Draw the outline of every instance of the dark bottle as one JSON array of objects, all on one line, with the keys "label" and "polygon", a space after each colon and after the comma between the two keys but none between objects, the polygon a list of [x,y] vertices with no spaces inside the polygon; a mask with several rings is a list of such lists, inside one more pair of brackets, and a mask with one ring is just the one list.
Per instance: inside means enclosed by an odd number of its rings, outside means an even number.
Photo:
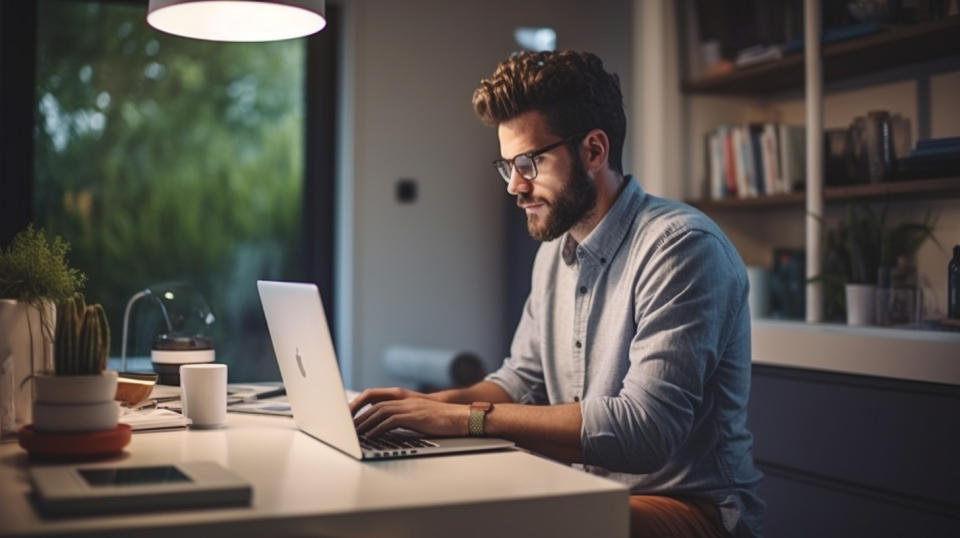
[{"label": "dark bottle", "polygon": [[954,319],[960,319],[960,245],[956,245],[953,250],[953,257],[948,266],[948,317]]}]

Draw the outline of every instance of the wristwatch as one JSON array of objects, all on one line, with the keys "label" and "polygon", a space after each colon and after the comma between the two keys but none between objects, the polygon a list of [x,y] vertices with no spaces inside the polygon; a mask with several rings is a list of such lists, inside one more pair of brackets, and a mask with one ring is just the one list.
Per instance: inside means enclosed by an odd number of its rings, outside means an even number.
[{"label": "wristwatch", "polygon": [[485,430],[484,426],[486,414],[493,410],[493,404],[489,402],[473,402],[470,406],[470,412],[468,422],[468,432],[471,437],[485,437]]}]

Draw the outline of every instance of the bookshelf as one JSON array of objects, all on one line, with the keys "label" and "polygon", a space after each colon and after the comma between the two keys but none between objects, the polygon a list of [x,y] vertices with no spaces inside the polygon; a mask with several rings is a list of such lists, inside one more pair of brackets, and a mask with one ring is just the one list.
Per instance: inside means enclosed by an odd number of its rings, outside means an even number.
[{"label": "bookshelf", "polygon": [[[885,182],[881,183],[824,187],[824,199],[828,202],[870,201],[896,200],[901,201],[921,200],[936,198],[960,198],[960,177]],[[707,199],[687,200],[688,203],[706,212],[775,209],[802,206],[805,202],[805,195],[802,191],[793,193],[749,198],[732,198],[720,200]]]},{"label": "bookshelf", "polygon": [[[827,185],[826,168],[809,164],[824,162],[824,128],[839,129],[872,110],[884,110],[910,120],[914,144],[918,138],[960,136],[960,103],[955,96],[960,88],[960,14],[912,24],[889,25],[876,33],[818,47],[819,38],[808,39],[805,48],[775,61],[702,78],[684,77],[680,68],[676,72],[677,101],[664,100],[664,106],[677,106],[682,127],[679,172],[690,204],[708,213],[728,232],[744,258],[756,265],[765,265],[765,254],[779,248],[804,249],[808,274],[819,273],[823,229],[841,216],[842,205],[853,203],[890,203],[902,220],[919,219],[928,210],[938,214],[938,239],[953,244],[960,228],[960,169],[940,177],[837,186]],[[710,146],[704,151],[704,137],[719,125],[738,126],[767,124],[806,125],[806,191],[764,196],[711,199]],[[930,295],[940,298],[932,307],[942,311],[946,294],[946,278],[940,253],[925,247],[916,260],[919,270],[931,276]],[[681,58],[701,45],[696,39],[696,8],[689,4],[678,16],[677,49]],[[804,35],[822,36],[819,23],[821,0],[803,0]],[[807,323],[822,323],[823,290],[814,283],[807,286]]]},{"label": "bookshelf", "polygon": [[[824,46],[822,52],[824,82],[830,82],[951,56],[960,56],[960,16],[952,16],[943,19],[910,25],[896,26],[871,35]],[[803,87],[804,80],[804,57],[802,51],[789,54],[777,61],[736,70],[720,75],[681,82],[681,90],[687,94],[760,96]]]}]

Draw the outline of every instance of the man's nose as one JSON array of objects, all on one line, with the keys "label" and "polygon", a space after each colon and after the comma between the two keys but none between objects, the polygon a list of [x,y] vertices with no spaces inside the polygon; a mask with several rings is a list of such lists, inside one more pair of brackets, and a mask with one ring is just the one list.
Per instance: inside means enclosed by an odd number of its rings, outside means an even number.
[{"label": "man's nose", "polygon": [[515,196],[522,192],[527,193],[531,191],[532,187],[531,181],[526,179],[520,175],[516,168],[513,167],[510,180],[507,185],[508,193]]}]

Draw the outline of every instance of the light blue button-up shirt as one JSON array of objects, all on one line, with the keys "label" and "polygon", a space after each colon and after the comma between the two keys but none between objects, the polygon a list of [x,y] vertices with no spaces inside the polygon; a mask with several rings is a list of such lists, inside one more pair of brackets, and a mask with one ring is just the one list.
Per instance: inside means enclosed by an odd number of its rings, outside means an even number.
[{"label": "light blue button-up shirt", "polygon": [[713,500],[719,509],[726,528],[738,536],[760,536],[763,504],[755,492],[761,477],[752,460],[752,436],[745,425],[750,383],[750,319],[747,303],[748,285],[744,265],[735,248],[712,220],[685,204],[647,195],[631,177],[606,216],[580,245],[568,234],[540,246],[533,268],[532,288],[512,343],[510,357],[486,379],[500,385],[515,402],[538,404],[580,403],[583,418],[581,436],[585,469],[629,484],[633,494],[657,494]]}]

